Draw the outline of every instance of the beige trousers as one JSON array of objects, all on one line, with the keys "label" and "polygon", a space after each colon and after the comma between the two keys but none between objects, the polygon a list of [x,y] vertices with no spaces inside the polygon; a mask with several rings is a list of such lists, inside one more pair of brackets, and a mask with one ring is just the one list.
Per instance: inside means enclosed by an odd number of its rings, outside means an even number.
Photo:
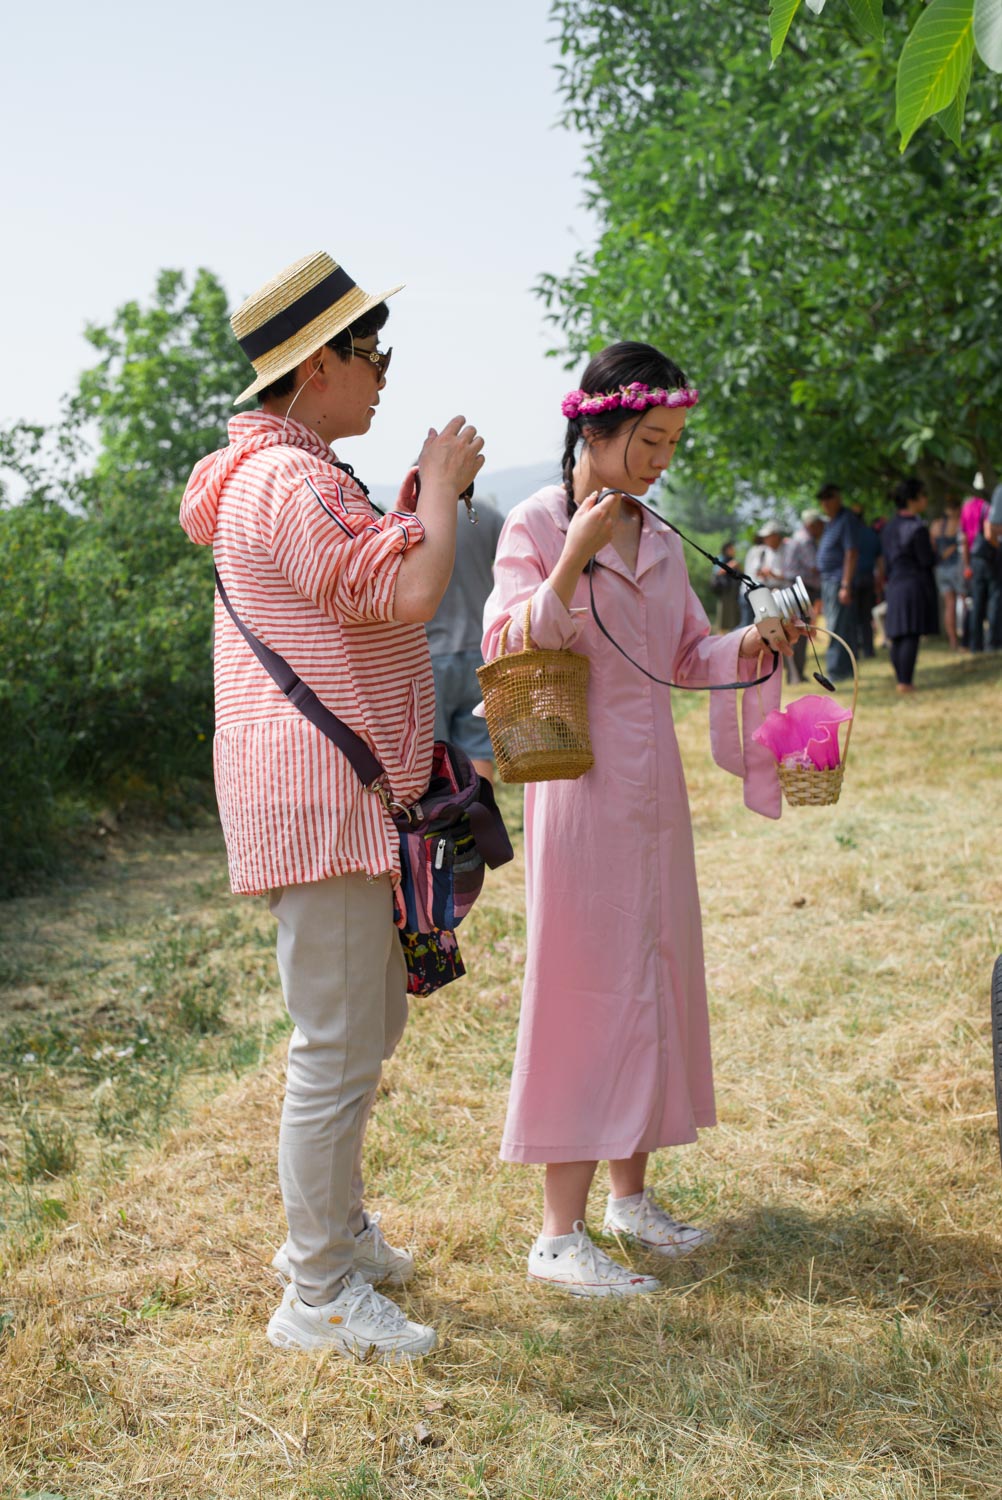
[{"label": "beige trousers", "polygon": [[279,1137],[279,1178],[289,1229],[287,1248],[296,1286],[305,1302],[318,1306],[332,1299],[352,1265],[355,1235],[363,1226],[362,1154],[364,1135],[384,1060],[391,1056],[403,1032],[407,1016],[406,969],[393,918],[391,879],[354,874],[271,892],[270,908],[278,923],[277,956],[285,1002],[295,1026],[289,1047],[286,1086]]}]

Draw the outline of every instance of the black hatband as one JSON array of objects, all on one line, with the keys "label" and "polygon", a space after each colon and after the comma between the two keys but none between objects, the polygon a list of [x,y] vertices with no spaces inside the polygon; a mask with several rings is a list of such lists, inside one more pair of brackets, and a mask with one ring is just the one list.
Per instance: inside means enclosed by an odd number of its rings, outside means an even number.
[{"label": "black hatband", "polygon": [[338,267],[287,307],[237,341],[252,362],[287,341],[355,288],[356,284],[342,268]]}]

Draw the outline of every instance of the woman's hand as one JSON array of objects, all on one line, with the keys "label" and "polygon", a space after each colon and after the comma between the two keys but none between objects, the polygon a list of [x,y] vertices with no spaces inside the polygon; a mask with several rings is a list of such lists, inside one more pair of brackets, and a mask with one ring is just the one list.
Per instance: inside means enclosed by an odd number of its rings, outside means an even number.
[{"label": "woman's hand", "polygon": [[[800,636],[812,633],[802,623],[794,621],[782,621],[783,639],[776,636],[775,645],[768,643],[760,634],[757,626],[751,626],[746,629],[739,648],[739,658],[756,659],[761,655],[775,650],[782,656],[793,657],[793,646]],[[769,623],[780,623],[773,621]]]},{"label": "woman's hand", "polygon": [[598,492],[593,492],[581,502],[570,521],[560,557],[548,580],[551,587],[566,609],[570,610],[575,590],[585,567],[593,556],[612,540],[614,525],[620,513],[622,501],[618,493],[610,495],[598,503]]},{"label": "woman's hand", "polygon": [[581,570],[596,553],[612,541],[613,529],[621,511],[622,499],[618,493],[608,495],[598,502],[598,492],[593,492],[581,502],[570,521],[563,549],[563,555],[569,563]]},{"label": "woman's hand", "polygon": [[473,426],[466,423],[464,416],[456,416],[439,432],[430,427],[418,461],[422,495],[427,491],[448,493],[453,501],[472,483],[484,463],[482,450],[485,443]]}]

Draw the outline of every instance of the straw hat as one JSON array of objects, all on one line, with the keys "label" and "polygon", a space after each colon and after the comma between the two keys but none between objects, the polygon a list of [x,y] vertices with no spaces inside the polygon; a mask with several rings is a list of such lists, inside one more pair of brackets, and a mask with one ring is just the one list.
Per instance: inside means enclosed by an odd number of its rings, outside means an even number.
[{"label": "straw hat", "polygon": [[231,328],[255,370],[256,378],[234,401],[235,406],[240,404],[289,372],[366,312],[402,289],[402,284],[376,295],[366,294],[326,252],[318,252],[305,257],[286,268],[247,299],[231,316]]}]

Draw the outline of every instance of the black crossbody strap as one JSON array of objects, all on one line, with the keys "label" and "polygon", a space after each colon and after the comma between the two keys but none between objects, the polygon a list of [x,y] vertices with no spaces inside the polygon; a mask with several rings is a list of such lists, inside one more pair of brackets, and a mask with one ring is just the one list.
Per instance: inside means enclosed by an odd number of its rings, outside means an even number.
[{"label": "black crossbody strap", "polygon": [[[599,565],[594,557],[589,562],[586,569],[588,575],[591,613],[600,631],[626,660],[656,684],[684,691],[730,691],[760,685],[770,680],[777,670],[779,663],[779,653],[772,651],[772,666],[768,672],[753,679],[722,684],[698,685],[680,684],[656,676],[634,660],[611,634],[599,616],[595,600],[594,585],[594,572]],[[763,643],[763,655],[770,649]]]},{"label": "black crossbody strap", "polygon": [[[596,568],[602,566],[593,555],[585,570],[588,576],[591,613],[599,629],[621,655],[654,683],[682,691],[731,691],[759,685],[769,681],[779,667],[779,653],[772,651],[772,666],[768,672],[753,679],[722,684],[697,685],[679,684],[656,676],[634,660],[613,636],[599,616],[595,600],[594,577]],[[722,558],[713,555],[689,538],[676,526],[639,498],[623,491],[606,488],[598,494],[599,503],[609,495],[620,494],[650,514],[703,556],[715,564],[724,572],[750,588],[754,586],[752,579],[741,573]],[[573,512],[577,507],[572,500],[568,500]],[[763,646],[763,653],[770,648]]]},{"label": "black crossbody strap", "polygon": [[258,659],[293,706],[300,712],[343,753],[366,788],[372,788],[384,775],[383,767],[360,736],[328,709],[294,671],[283,657],[260,641],[243,622],[230,602],[217,569],[215,569],[215,583],[221,599],[230,616]]}]

